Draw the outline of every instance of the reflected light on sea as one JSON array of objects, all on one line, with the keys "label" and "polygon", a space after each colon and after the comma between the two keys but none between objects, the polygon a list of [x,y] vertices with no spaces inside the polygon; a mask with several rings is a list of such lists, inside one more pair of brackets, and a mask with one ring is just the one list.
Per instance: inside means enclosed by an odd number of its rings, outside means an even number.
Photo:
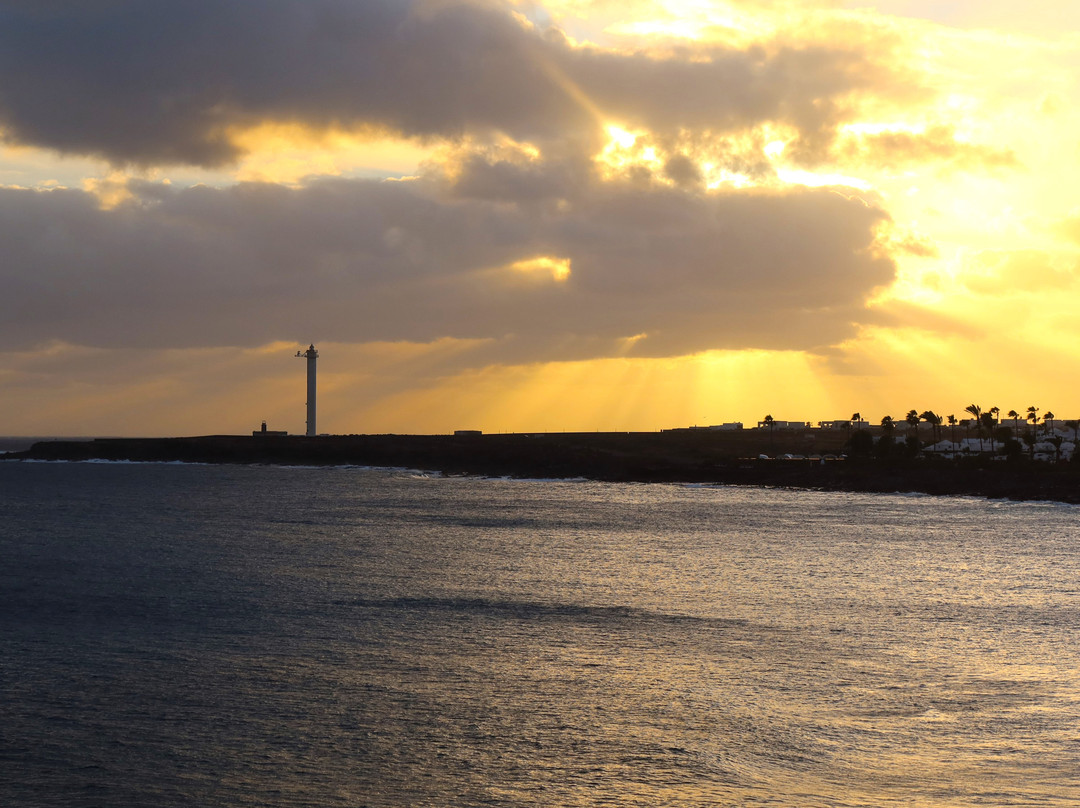
[{"label": "reflected light on sea", "polygon": [[112,464],[25,464],[0,462],[0,669],[5,687],[4,732],[0,734],[0,800],[9,805],[514,806],[1074,806],[1080,803],[1080,627],[1077,507],[964,499],[679,486],[450,478],[387,470]]}]

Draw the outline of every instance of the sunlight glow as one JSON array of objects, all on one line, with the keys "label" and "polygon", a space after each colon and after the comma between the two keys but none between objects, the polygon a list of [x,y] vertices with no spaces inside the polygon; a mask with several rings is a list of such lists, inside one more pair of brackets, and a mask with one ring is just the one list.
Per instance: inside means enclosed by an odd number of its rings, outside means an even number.
[{"label": "sunlight glow", "polygon": [[[511,366],[489,366],[442,379],[425,390],[378,402],[373,408],[352,416],[365,421],[367,430],[408,431],[410,422],[432,423],[434,431],[449,431],[465,424],[488,432],[529,431],[655,430],[672,427],[715,424],[738,420],[753,424],[767,412],[789,412],[792,419],[809,419],[821,412],[840,417],[848,402],[836,403],[821,378],[820,360],[798,352],[742,351],[706,353],[670,359],[617,358]],[[567,406],[567,391],[573,391],[573,406]]]},{"label": "sunlight glow", "polygon": [[709,190],[715,190],[723,186],[727,185],[737,189],[754,186],[756,184],[751,178],[744,174],[730,172],[726,169],[716,169],[710,165],[707,169],[703,165],[703,173],[706,179],[706,188]]},{"label": "sunlight glow", "polygon": [[110,171],[105,177],[91,177],[83,180],[83,189],[97,198],[99,204],[103,210],[110,210],[131,199],[133,195],[128,186],[129,177],[122,171]]},{"label": "sunlight glow", "polygon": [[646,168],[656,178],[663,182],[663,163],[656,144],[649,142],[649,133],[639,130],[631,131],[614,124],[608,124],[605,129],[610,139],[598,155],[594,158],[603,178],[611,179],[634,167]]},{"label": "sunlight glow", "polygon": [[703,30],[708,24],[701,21],[682,19],[668,19],[666,20],[655,20],[617,23],[609,26],[605,29],[606,33],[623,36],[640,37],[649,37],[658,35],[689,39],[696,39],[700,37]]},{"label": "sunlight glow", "polygon": [[643,133],[633,133],[613,124],[609,124],[606,129],[611,141],[605,149],[605,153],[610,149],[618,148],[625,149],[630,149],[634,146],[638,136]]},{"label": "sunlight glow", "polygon": [[648,334],[643,332],[619,340],[620,343],[619,354],[624,356],[630,353],[637,344],[648,337]]},{"label": "sunlight glow", "polygon": [[776,173],[780,179],[787,183],[810,187],[845,186],[856,188],[865,191],[872,189],[872,184],[864,180],[838,174],[817,174],[803,170],[784,168],[779,168]]},{"label": "sunlight glow", "polygon": [[[166,162],[112,164],[88,134],[78,152],[15,143],[22,130],[0,128],[0,186],[13,206],[82,205],[103,222],[100,233],[86,229],[86,255],[119,238],[118,261],[132,254],[133,300],[156,301],[167,287],[136,265],[156,260],[154,233],[129,234],[124,217],[205,184],[224,200],[239,181],[276,183],[285,197],[322,177],[430,205],[430,209],[374,210],[357,236],[321,240],[318,226],[297,228],[296,277],[310,265],[354,270],[359,306],[367,305],[366,268],[413,226],[437,244],[457,217],[483,228],[494,244],[463,244],[455,263],[434,255],[421,284],[461,265],[472,290],[581,308],[570,328],[554,319],[544,339],[523,352],[512,337],[457,320],[451,299],[439,330],[337,333],[338,340],[402,334],[434,343],[327,343],[320,334],[283,329],[258,338],[279,342],[218,352],[125,350],[52,343],[0,354],[7,430],[115,434],[118,420],[135,432],[249,430],[263,417],[302,430],[303,397],[287,336],[314,340],[325,356],[327,423],[337,430],[654,428],[775,417],[811,420],[907,406],[961,407],[970,400],[1080,410],[1074,378],[1080,350],[1080,216],[1074,190],[1080,182],[1080,94],[1076,80],[1080,41],[1059,19],[1068,3],[1046,3],[1042,12],[999,0],[936,4],[921,0],[562,0],[509,0],[534,46],[525,56],[537,98],[484,98],[474,119],[462,108],[459,127],[437,124],[419,97],[392,99],[414,117],[377,115],[355,100],[312,117],[304,104],[254,104],[244,116],[225,109],[218,135],[241,151],[236,163],[211,167]],[[806,352],[731,351],[651,359],[664,349],[658,330],[683,302],[624,297],[644,314],[613,331],[589,334],[589,312],[623,304],[623,288],[606,297],[584,282],[592,264],[650,237],[648,216],[672,216],[672,259],[702,272],[737,273],[739,260],[693,244],[694,232],[723,236],[728,195],[733,207],[759,197],[761,233],[776,227],[765,203],[793,200],[822,215],[819,247],[844,251],[819,262],[824,317],[843,317],[850,326],[826,346],[799,334],[789,343],[756,336],[718,345],[802,345]],[[885,220],[868,253],[895,268],[894,281],[871,291],[830,275],[851,257],[853,231],[870,219]],[[9,248],[11,272],[29,272],[31,290],[51,282],[52,247],[67,235],[59,221],[43,220],[28,260]],[[291,235],[254,227],[253,256]],[[454,183],[479,165],[492,169],[490,185]],[[298,293],[290,317],[324,328]],[[597,223],[614,250],[580,246]],[[1032,14],[1056,20],[1039,34],[1024,27]],[[229,224],[189,222],[192,237]],[[838,195],[866,205],[813,206]],[[410,140],[383,121],[409,120]],[[228,272],[230,253],[203,252]],[[9,217],[9,241],[20,235],[21,215]],[[493,77],[493,86],[515,86],[511,74]],[[717,221],[690,221],[715,208]],[[992,5],[995,23],[976,24]],[[690,220],[684,245],[676,228]],[[82,333],[61,322],[57,334]]]},{"label": "sunlight glow", "polygon": [[367,175],[385,177],[416,173],[418,166],[437,152],[437,144],[424,145],[375,130],[354,132],[339,129],[324,131],[294,123],[265,122],[253,127],[231,130],[227,137],[245,153],[233,173],[237,180],[294,184],[311,175]]},{"label": "sunlight glow", "polygon": [[621,19],[608,23],[602,31],[607,35],[641,41],[676,39],[696,41],[713,41],[737,44],[768,36],[775,28],[775,23],[769,19],[769,15],[755,12],[746,4],[726,2],[722,0],[657,0],[638,10],[638,19]]},{"label": "sunlight glow", "polygon": [[875,135],[890,133],[920,134],[926,131],[926,126],[922,124],[912,124],[897,122],[874,122],[864,121],[846,123],[839,127],[840,132],[858,136]]},{"label": "sunlight glow", "polygon": [[550,256],[541,256],[516,262],[510,265],[511,269],[517,272],[530,274],[535,273],[548,273],[555,282],[565,282],[571,276],[571,262],[569,258],[558,258]]}]

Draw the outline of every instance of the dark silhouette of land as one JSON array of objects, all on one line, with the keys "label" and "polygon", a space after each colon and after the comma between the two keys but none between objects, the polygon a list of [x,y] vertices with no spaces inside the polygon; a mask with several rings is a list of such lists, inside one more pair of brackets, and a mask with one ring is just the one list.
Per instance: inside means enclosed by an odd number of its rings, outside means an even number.
[{"label": "dark silhouette of land", "polygon": [[[911,492],[1080,503],[1080,464],[1029,463],[1025,457],[994,460],[984,457],[953,460],[922,456],[839,458],[850,438],[842,429],[770,434],[763,430],[731,431],[679,430],[660,433],[582,433],[459,435],[239,436],[42,441],[26,451],[5,455],[13,459],[167,461],[214,463],[306,465],[351,465],[412,468],[455,474],[541,478],[584,478],[607,481],[680,482],[791,487],[866,492]],[[801,459],[781,459],[784,454],[802,455]],[[757,459],[764,452],[776,459]]]}]

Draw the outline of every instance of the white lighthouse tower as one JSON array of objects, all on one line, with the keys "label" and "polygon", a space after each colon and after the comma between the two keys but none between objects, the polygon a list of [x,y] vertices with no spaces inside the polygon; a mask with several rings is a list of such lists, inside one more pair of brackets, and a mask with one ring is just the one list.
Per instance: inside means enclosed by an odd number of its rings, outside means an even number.
[{"label": "white lighthouse tower", "polygon": [[297,351],[296,357],[303,357],[307,359],[307,371],[306,436],[313,436],[317,435],[316,428],[316,361],[319,354],[312,343],[306,352]]}]

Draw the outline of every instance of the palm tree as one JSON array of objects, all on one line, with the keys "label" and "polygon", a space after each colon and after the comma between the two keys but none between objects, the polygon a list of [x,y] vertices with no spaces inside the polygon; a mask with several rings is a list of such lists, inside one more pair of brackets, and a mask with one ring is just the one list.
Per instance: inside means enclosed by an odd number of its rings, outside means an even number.
[{"label": "palm tree", "polygon": [[882,457],[891,453],[893,446],[893,432],[895,428],[895,422],[891,416],[885,415],[881,420],[882,436],[878,442],[877,451],[878,456]]},{"label": "palm tree", "polygon": [[912,409],[906,414],[905,419],[909,427],[909,431],[917,429],[919,422],[919,416],[916,410]]},{"label": "palm tree", "polygon": [[1000,408],[995,406],[988,411],[993,415],[995,427],[1000,423]]},{"label": "palm tree", "polygon": [[1053,412],[1048,411],[1043,418],[1044,424],[1049,422],[1049,430],[1052,434],[1054,429],[1053,424],[1055,417]]},{"label": "palm tree", "polygon": [[1032,431],[1031,435],[1032,439],[1030,445],[1032,459],[1034,456],[1034,448],[1037,441],[1037,430],[1038,414],[1039,409],[1033,405],[1027,409],[1027,420],[1032,421]]},{"label": "palm tree", "polygon": [[904,443],[909,453],[913,455],[917,455],[921,448],[917,430],[919,419],[917,411],[913,409],[908,411],[904,419],[907,424],[907,430]]},{"label": "palm tree", "polygon": [[1028,445],[1031,458],[1034,459],[1036,439],[1035,435],[1029,430],[1023,434],[1023,442]]},{"label": "palm tree", "polygon": [[920,414],[919,418],[928,422],[931,426],[934,443],[937,443],[940,437],[939,428],[943,418],[930,410],[927,410]]},{"label": "palm tree", "polygon": [[770,449],[773,445],[773,439],[774,419],[772,415],[768,414],[764,417],[763,422],[769,427],[770,441]]},{"label": "palm tree", "polygon": [[980,420],[982,428],[990,435],[991,449],[992,456],[996,451],[994,439],[994,431],[995,421],[991,411],[981,413]]},{"label": "palm tree", "polygon": [[972,415],[975,422],[980,445],[980,451],[983,451],[983,428],[981,420],[982,411],[980,407],[974,403],[965,407],[965,411]]},{"label": "palm tree", "polygon": [[948,418],[948,422],[951,428],[951,439],[954,450],[956,443],[956,426],[958,422],[957,418],[954,414],[950,414],[947,418]]},{"label": "palm tree", "polygon": [[1015,410],[1011,410],[1007,413],[1007,417],[1014,419],[1014,427],[1013,429],[1014,433],[1013,437],[1018,439],[1018,421],[1020,417],[1020,413]]},{"label": "palm tree", "polygon": [[861,423],[862,419],[861,413],[855,412],[851,417],[852,427],[853,429],[857,427]]}]

